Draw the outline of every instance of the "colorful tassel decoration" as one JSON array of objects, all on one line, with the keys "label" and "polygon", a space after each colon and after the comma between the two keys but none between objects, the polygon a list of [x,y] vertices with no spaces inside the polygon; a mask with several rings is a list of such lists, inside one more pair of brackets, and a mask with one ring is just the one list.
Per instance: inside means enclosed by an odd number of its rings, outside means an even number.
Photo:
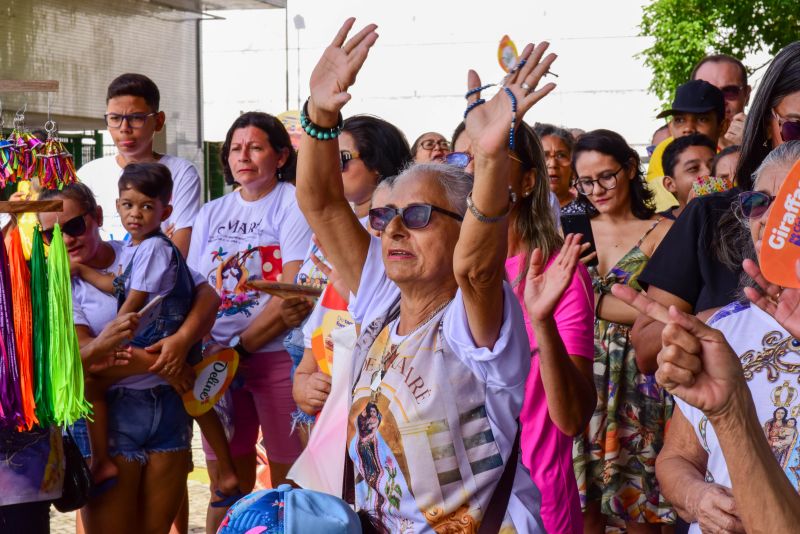
[{"label": "colorful tassel decoration", "polygon": [[18,428],[23,425],[24,421],[21,398],[19,387],[19,374],[17,366],[16,345],[12,315],[11,283],[8,268],[9,263],[4,241],[0,239],[0,426],[7,428]]},{"label": "colorful tassel decoration", "polygon": [[62,143],[54,138],[49,137],[42,149],[37,151],[35,155],[35,166],[34,175],[39,178],[40,184],[43,189],[60,189],[64,186],[77,182],[77,174],[74,165],[72,156],[65,148]]},{"label": "colorful tassel decoration", "polygon": [[49,324],[47,266],[45,259],[44,245],[39,227],[35,227],[33,237],[33,244],[31,254],[31,297],[33,308],[33,330],[36,334],[33,340],[33,349],[35,373],[34,396],[36,407],[36,414],[42,426],[51,426],[55,421],[55,415],[50,374],[49,355],[49,341],[50,335]]},{"label": "colorful tassel decoration", "polygon": [[49,355],[50,374],[53,394],[56,424],[69,426],[79,419],[91,413],[91,406],[84,398],[84,383],[81,357],[72,312],[72,301],[69,262],[60,227],[56,223],[51,242],[48,261],[48,301],[50,338]]},{"label": "colorful tassel decoration", "polygon": [[35,414],[33,364],[31,292],[30,281],[30,271],[24,258],[19,228],[15,228],[11,233],[11,243],[8,251],[11,283],[12,289],[13,319],[15,330],[16,349],[20,383],[19,383],[24,419],[24,430],[30,430],[38,421]]}]

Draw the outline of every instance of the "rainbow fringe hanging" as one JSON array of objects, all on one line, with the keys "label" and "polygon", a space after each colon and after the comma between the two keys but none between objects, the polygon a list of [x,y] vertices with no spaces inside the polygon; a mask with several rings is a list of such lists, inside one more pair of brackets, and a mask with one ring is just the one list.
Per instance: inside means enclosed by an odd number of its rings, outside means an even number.
[{"label": "rainbow fringe hanging", "polygon": [[12,316],[11,284],[8,269],[8,260],[4,241],[0,238],[0,426],[15,428],[21,427],[24,421],[21,398],[19,387],[19,376],[16,357],[16,346]]},{"label": "rainbow fringe hanging", "polygon": [[19,228],[15,228],[11,233],[11,244],[8,252],[12,293],[13,315],[20,384],[19,383],[24,419],[24,429],[29,430],[38,422],[35,413],[33,365],[32,356],[32,323],[30,273],[23,254],[22,245]]},{"label": "rainbow fringe hanging", "polygon": [[51,131],[42,149],[36,152],[35,157],[35,168],[34,173],[39,179],[41,187],[45,189],[60,189],[64,186],[77,182],[77,175],[73,161],[73,157],[65,148],[61,142],[54,138]]},{"label": "rainbow fringe hanging", "polygon": [[55,421],[53,394],[51,384],[49,358],[49,333],[47,265],[45,259],[44,246],[39,227],[35,227],[33,237],[33,243],[31,255],[31,299],[33,307],[33,330],[36,334],[33,340],[33,350],[35,366],[34,379],[34,396],[36,407],[36,414],[42,426],[51,426]]},{"label": "rainbow fringe hanging", "polygon": [[51,384],[53,394],[56,423],[60,425],[71,425],[77,420],[91,413],[91,407],[84,397],[84,383],[82,365],[77,337],[73,320],[69,262],[59,224],[55,224],[47,263],[48,269],[48,300],[50,340],[49,357]]}]

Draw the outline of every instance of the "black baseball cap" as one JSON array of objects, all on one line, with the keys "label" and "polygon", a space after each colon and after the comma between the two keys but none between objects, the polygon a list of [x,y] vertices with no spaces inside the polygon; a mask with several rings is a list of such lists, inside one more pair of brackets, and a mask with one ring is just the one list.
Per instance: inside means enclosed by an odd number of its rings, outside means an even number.
[{"label": "black baseball cap", "polygon": [[693,80],[680,85],[677,89],[671,108],[660,113],[657,117],[661,118],[678,113],[702,113],[715,110],[720,121],[724,116],[725,110],[724,95],[718,88],[704,80]]}]

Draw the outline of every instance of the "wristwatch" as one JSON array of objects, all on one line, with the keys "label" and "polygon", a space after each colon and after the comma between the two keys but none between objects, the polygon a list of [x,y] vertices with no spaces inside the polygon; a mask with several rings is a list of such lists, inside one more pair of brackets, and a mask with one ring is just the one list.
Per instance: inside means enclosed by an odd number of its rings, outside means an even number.
[{"label": "wristwatch", "polygon": [[231,339],[230,344],[234,350],[238,353],[240,358],[250,357],[251,353],[245,349],[241,341],[240,335],[236,335]]}]

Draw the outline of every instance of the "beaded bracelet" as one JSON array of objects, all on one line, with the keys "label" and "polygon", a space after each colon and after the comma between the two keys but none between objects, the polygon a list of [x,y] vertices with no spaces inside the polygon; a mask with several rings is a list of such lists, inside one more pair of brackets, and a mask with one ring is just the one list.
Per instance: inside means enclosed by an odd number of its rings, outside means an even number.
[{"label": "beaded bracelet", "polygon": [[325,128],[315,124],[311,121],[308,115],[308,104],[309,100],[307,100],[304,105],[300,117],[300,124],[304,131],[310,136],[319,140],[329,140],[336,139],[341,133],[343,126],[343,117],[340,111],[338,115],[338,121],[337,125],[331,128]]},{"label": "beaded bracelet", "polygon": [[493,223],[498,222],[508,216],[516,200],[516,195],[509,186],[509,206],[506,212],[498,216],[492,217],[486,215],[479,211],[477,207],[474,204],[472,197],[472,192],[469,193],[466,200],[467,206],[471,214],[479,221],[485,223]]}]

